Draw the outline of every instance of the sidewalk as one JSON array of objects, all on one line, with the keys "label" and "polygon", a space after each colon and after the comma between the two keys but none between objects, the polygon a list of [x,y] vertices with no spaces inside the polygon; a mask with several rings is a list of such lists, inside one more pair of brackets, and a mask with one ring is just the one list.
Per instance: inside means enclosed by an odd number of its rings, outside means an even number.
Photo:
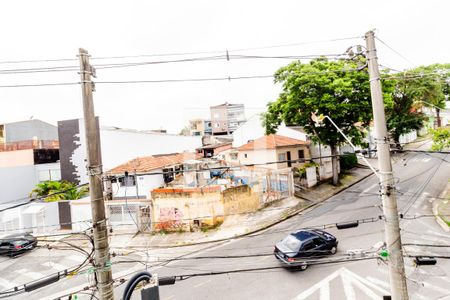
[{"label": "sidewalk", "polygon": [[341,183],[338,187],[327,182],[309,189],[303,189],[293,197],[281,200],[253,213],[235,215],[227,217],[222,225],[218,228],[204,232],[170,233],[166,234],[160,233],[148,234],[150,233],[129,235],[123,234],[112,234],[110,246],[112,249],[117,248],[143,248],[150,244],[150,248],[166,248],[193,245],[216,242],[240,237],[263,230],[294,216],[300,212],[321,202],[366,178],[372,174],[370,169],[361,166],[348,171],[340,177]]}]

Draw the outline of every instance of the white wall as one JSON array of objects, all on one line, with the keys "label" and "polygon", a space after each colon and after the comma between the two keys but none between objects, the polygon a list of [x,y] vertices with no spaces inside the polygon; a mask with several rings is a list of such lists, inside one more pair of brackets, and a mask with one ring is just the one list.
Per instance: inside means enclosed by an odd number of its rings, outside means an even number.
[{"label": "white wall", "polygon": [[27,166],[22,166],[14,167],[0,168],[0,203],[4,203],[9,202],[16,200],[27,198],[29,194],[36,184],[36,173],[34,164]]},{"label": "white wall", "polygon": [[[269,162],[273,162],[278,160],[277,156],[276,151],[275,149],[260,149],[262,150],[243,151],[239,151],[238,156],[238,157],[240,164],[257,164],[261,163],[263,164]],[[277,164],[270,164],[268,165],[257,166],[263,168],[277,169]],[[245,158],[245,154],[247,154],[247,158]]]},{"label": "white wall", "polygon": [[86,222],[81,222],[83,221],[92,220],[91,206],[89,197],[82,200],[71,201],[70,204],[72,225],[72,231],[81,231],[86,229],[90,227],[92,223]]},{"label": "white wall", "polygon": [[33,165],[34,163],[34,154],[33,149],[26,149],[28,150],[24,150],[8,151],[0,152],[0,168],[10,167],[23,166]]},{"label": "white wall", "polygon": [[52,170],[54,175],[60,174],[60,170],[59,163],[50,163],[48,164],[34,165],[0,168],[0,203],[8,202],[20,199],[28,198],[30,191],[40,182],[39,171]]},{"label": "white wall", "polygon": [[[245,123],[234,131],[232,135],[233,137],[233,142],[232,147],[236,148],[248,143],[248,141],[257,139],[265,135],[265,132],[259,115],[254,115],[248,119],[246,123]],[[304,141],[306,141],[308,136],[304,133],[287,127],[282,123],[277,130],[277,134],[280,135]]]},{"label": "white wall", "polygon": [[[140,197],[150,198],[150,191],[154,189],[159,187],[164,186],[164,180],[162,175],[145,175],[141,176],[137,175],[138,193]],[[113,198],[122,197],[136,198],[136,186],[125,187],[121,187],[119,183],[113,183],[112,187],[113,189]],[[161,173],[162,171],[161,169],[150,171],[153,173]]]},{"label": "white wall", "polygon": [[[100,132],[103,170],[106,171],[137,157],[158,154],[162,154],[177,153],[187,151],[193,152],[197,148],[202,147],[202,141],[201,136],[184,136],[167,134],[153,133],[145,133],[131,130],[115,129],[107,127],[101,127]],[[84,123],[81,118],[79,121],[80,140],[79,145],[72,155],[71,161],[76,167],[77,176],[80,178],[80,183],[84,183],[88,182],[88,178],[86,170],[86,148]]]}]

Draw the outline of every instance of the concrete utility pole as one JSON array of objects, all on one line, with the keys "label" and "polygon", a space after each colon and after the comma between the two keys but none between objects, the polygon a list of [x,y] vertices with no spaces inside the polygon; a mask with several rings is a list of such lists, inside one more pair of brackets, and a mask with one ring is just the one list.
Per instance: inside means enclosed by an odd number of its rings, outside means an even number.
[{"label": "concrete utility pole", "polygon": [[377,58],[373,31],[369,31],[365,35],[367,51],[367,55],[374,120],[375,134],[375,140],[377,144],[377,149],[379,165],[379,173],[382,202],[385,220],[385,237],[387,246],[390,283],[392,296],[393,300],[403,300],[408,299],[408,295],[403,257],[398,215],[394,184],[394,179],[392,169],[390,154],[390,145],[387,131],[379,70]]},{"label": "concrete utility pole", "polygon": [[100,141],[97,123],[95,118],[92,91],[93,91],[93,83],[91,80],[91,75],[93,70],[89,62],[89,56],[87,51],[79,48],[80,70],[83,101],[84,119],[86,138],[88,163],[87,167],[89,178],[89,186],[91,202],[94,240],[94,255],[96,278],[100,299],[105,300],[113,300],[113,285],[108,240],[108,236],[106,223],[104,199],[102,181],[102,169],[101,160]]}]

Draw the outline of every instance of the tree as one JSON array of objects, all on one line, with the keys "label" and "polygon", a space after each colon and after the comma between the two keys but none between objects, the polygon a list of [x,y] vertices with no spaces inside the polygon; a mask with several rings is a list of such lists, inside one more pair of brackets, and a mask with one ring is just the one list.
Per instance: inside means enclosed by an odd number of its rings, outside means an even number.
[{"label": "tree", "polygon": [[414,106],[414,98],[410,91],[411,89],[411,81],[404,78],[387,78],[383,82],[383,87],[385,91],[391,92],[392,96],[390,99],[388,96],[384,102],[387,122],[387,128],[397,148],[401,148],[400,141],[400,136],[415,130],[422,128],[424,122],[427,118],[423,113],[418,111]]},{"label": "tree", "polygon": [[289,125],[302,126],[311,137],[314,142],[320,142],[329,146],[332,154],[333,183],[338,184],[338,146],[346,140],[326,118],[320,127],[311,118],[312,114],[323,115],[328,115],[337,125],[352,141],[356,145],[362,145],[364,133],[354,124],[358,122],[363,127],[367,127],[372,117],[372,111],[370,101],[370,93],[369,78],[366,71],[359,71],[358,62],[354,61],[329,61],[323,57],[306,63],[297,61],[279,69],[275,74],[275,83],[282,83],[282,91],[276,101],[268,104],[268,111],[263,115],[266,134],[274,133],[282,121]]},{"label": "tree", "polygon": [[185,136],[189,136],[190,135],[190,131],[189,126],[185,126],[180,132],[179,135]]},{"label": "tree", "polygon": [[30,197],[46,197],[44,201],[50,202],[62,200],[74,200],[82,198],[88,195],[89,191],[88,187],[86,186],[79,187],[75,184],[71,182],[65,181],[44,181],[44,182],[37,184],[35,188],[30,192]]},{"label": "tree", "polygon": [[427,66],[421,66],[407,72],[403,73],[403,81],[407,82],[407,87],[406,91],[409,97],[410,97],[420,106],[430,107],[436,111],[436,123],[437,127],[441,127],[441,122],[440,111],[445,108],[445,100],[450,96],[450,64],[434,64]]},{"label": "tree", "polygon": [[433,140],[432,150],[437,151],[441,151],[445,149],[449,149],[450,147],[450,128],[441,127],[431,131],[432,135],[432,142]]}]

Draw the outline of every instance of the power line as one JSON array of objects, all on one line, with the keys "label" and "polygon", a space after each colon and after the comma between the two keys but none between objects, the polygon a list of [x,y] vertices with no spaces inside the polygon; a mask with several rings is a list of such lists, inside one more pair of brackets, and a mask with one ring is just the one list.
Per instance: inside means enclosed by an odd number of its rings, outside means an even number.
[{"label": "power line", "polygon": [[376,36],[374,37],[385,46],[395,53],[403,59],[415,67],[416,67],[416,64],[415,64],[410,60],[403,55],[401,53],[394,49],[386,43]]},{"label": "power line", "polygon": [[31,198],[30,197],[29,201],[22,203],[20,203],[16,205],[2,209],[0,209],[0,213],[1,212],[15,208],[29,204],[33,202],[37,202],[37,201],[45,199],[56,195],[63,194],[69,191],[80,188],[81,187],[86,186],[89,184],[87,183],[83,184],[82,184],[66,189],[53,193],[43,196]]},{"label": "power line", "polygon": [[58,83],[47,83],[29,84],[24,84],[6,85],[0,85],[0,88],[14,88],[31,87],[35,87],[54,86],[63,86],[74,85],[78,85],[81,83],[79,82],[62,82]]}]

